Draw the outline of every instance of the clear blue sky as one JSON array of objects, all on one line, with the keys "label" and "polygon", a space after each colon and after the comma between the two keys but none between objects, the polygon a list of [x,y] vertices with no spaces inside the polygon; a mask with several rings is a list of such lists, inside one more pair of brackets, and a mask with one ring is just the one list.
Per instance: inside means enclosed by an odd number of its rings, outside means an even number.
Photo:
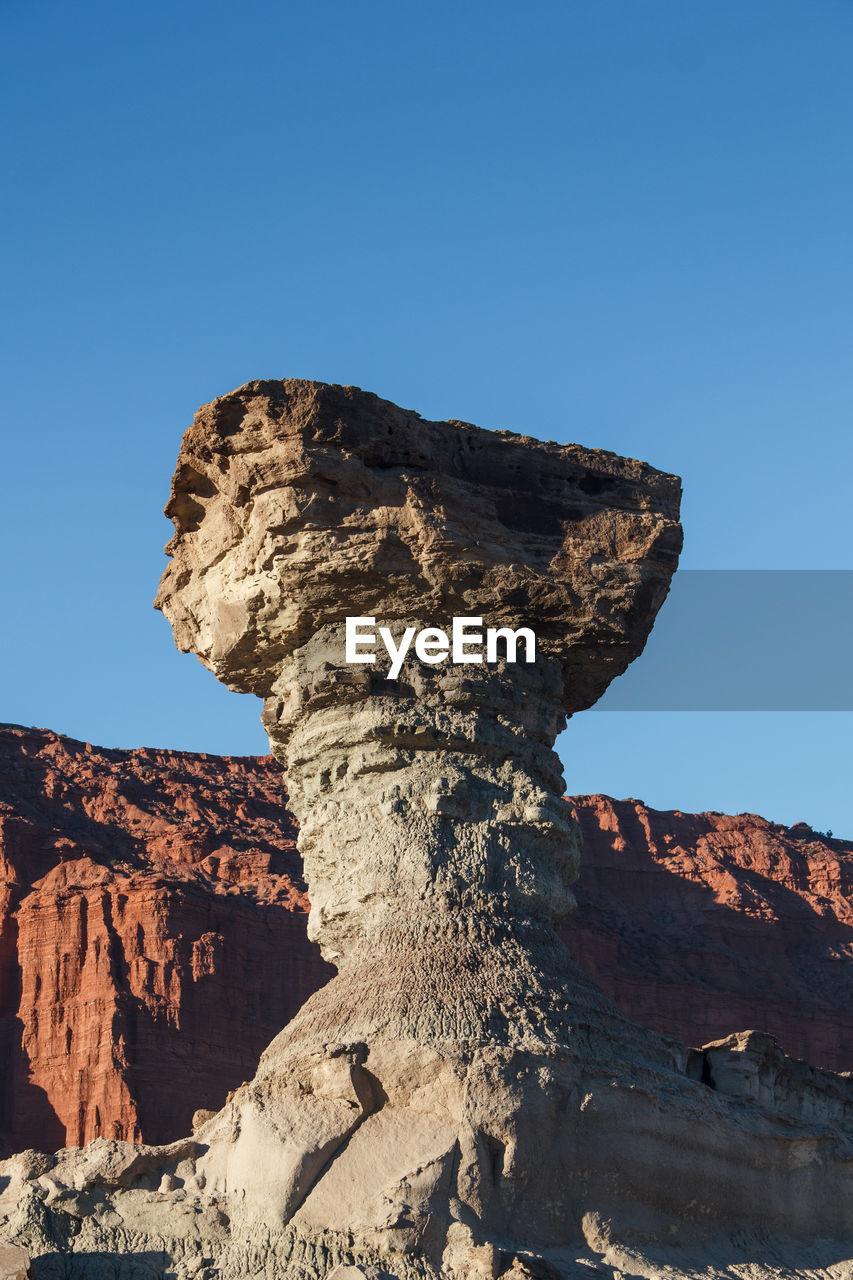
[{"label": "clear blue sky", "polygon": [[[237,753],[265,750],[254,701],[225,692],[193,659],[176,654],[166,622],[150,608],[170,527],[161,514],[181,434],[199,404],[254,377],[295,376],[358,384],[431,417],[455,417],[636,455],[684,476],[685,565],[696,568],[851,568],[851,300],[853,296],[853,8],[848,0],[590,0],[297,4],[176,0],[131,4],[0,0],[4,155],[2,599],[0,719],[50,727],[103,745],[161,745]],[[642,796],[657,807],[748,809],[853,836],[850,713],[587,713],[575,718],[561,741],[568,790]]]}]

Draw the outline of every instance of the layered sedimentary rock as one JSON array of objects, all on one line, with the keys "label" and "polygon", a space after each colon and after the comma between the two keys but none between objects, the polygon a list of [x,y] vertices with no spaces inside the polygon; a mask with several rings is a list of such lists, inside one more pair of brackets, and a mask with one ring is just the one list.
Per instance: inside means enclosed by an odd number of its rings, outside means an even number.
[{"label": "layered sedimentary rock", "polygon": [[[163,1143],[181,1136],[198,1108],[219,1109],[229,1091],[253,1074],[262,1048],[333,971],[305,935],[306,906],[294,821],[286,812],[282,768],[273,758],[233,759],[167,751],[108,751],[46,731],[0,726],[0,858],[2,862],[2,1078],[0,1135],[8,1151],[76,1145],[99,1135]],[[560,935],[582,967],[632,1019],[697,1047],[747,1027],[774,1034],[788,1054],[831,1070],[853,1069],[853,844],[755,817],[658,812],[639,803],[594,796],[570,798],[583,838],[576,911],[560,926]]]},{"label": "layered sedimentary rock", "polygon": [[[339,1263],[398,1277],[557,1274],[661,1274],[666,1254],[682,1276],[727,1253],[724,1265],[758,1245],[767,1276],[771,1253],[805,1256],[826,1272],[838,1261],[852,1151],[841,1130],[850,1104],[849,1082],[788,1063],[768,1041],[747,1036],[699,1055],[631,1023],[576,967],[553,929],[571,908],[579,841],[552,746],[565,714],[587,707],[640,650],[667,588],[680,543],[676,481],[643,465],[572,446],[559,447],[452,423],[429,423],[355,389],[287,382],[252,384],[204,409],[185,437],[169,510],[177,529],[159,598],[181,647],[195,651],[229,686],[261,694],[273,749],[286,767],[312,905],[309,931],[339,969],[264,1052],[256,1076],[191,1138],[158,1150],[100,1141],[81,1151],[7,1165],[8,1234],[43,1249],[49,1230],[66,1248],[138,1255],[156,1250],[182,1274],[197,1273],[206,1255],[221,1275],[328,1276]],[[536,661],[442,666],[411,658],[392,682],[381,669],[355,669],[344,660],[344,618],[373,615],[391,629],[449,627],[453,616],[483,617],[490,625],[536,629]]]},{"label": "layered sedimentary rock", "polygon": [[0,1134],[8,1150],[76,1145],[98,1136],[163,1142],[188,1131],[196,1108],[219,1108],[227,1092],[247,1078],[271,1035],[332,972],[304,938],[307,904],[292,819],[281,808],[280,771],[261,759],[232,760],[170,751],[107,751],[48,732],[11,726],[0,729],[0,1000],[2,1063]]},{"label": "layered sedimentary rock", "polygon": [[[182,1135],[197,1108],[219,1109],[229,1091],[253,1074],[262,1048],[333,971],[305,935],[307,901],[279,764],[273,758],[209,758],[186,752],[104,750],[43,730],[0,726],[0,857],[2,861],[2,1078],[0,1135],[8,1150],[76,1145],[99,1135],[163,1143]],[[832,1070],[853,1069],[853,844],[755,817],[654,811],[638,802],[576,796],[569,799],[584,836],[575,912],[560,926],[560,935],[582,967],[632,1019],[697,1047],[749,1027],[774,1034],[789,1055]]]},{"label": "layered sedimentary rock", "polygon": [[642,1024],[697,1046],[747,1027],[771,1033],[789,1055],[835,1071],[853,1070],[853,843],[821,835],[802,823],[790,829],[755,815],[693,814],[654,810],[637,801],[593,796],[570,798],[583,835],[581,873],[576,889],[578,908],[561,931],[576,960],[626,1013]]}]

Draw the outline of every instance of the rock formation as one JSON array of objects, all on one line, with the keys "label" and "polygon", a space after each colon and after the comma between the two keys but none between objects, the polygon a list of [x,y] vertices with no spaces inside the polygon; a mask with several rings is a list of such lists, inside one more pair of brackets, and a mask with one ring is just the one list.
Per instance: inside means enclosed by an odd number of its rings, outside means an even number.
[{"label": "rock formation", "polygon": [[[587,707],[640,650],[666,591],[680,545],[676,480],[637,463],[573,446],[559,447],[455,423],[429,423],[350,387],[256,382],[202,410],[185,437],[169,509],[177,529],[159,597],[180,647],[194,651],[231,687],[261,694],[273,751],[285,764],[312,904],[309,931],[339,970],[266,1049],[255,1077],[190,1138],[156,1149],[100,1140],[57,1157],[19,1156],[5,1164],[6,1235],[46,1255],[49,1241],[80,1255],[158,1258],[181,1274],[260,1275],[325,1276],[341,1265],[398,1277],[445,1277],[606,1274],[718,1276],[729,1262],[769,1277],[775,1261],[829,1270],[850,1254],[841,1243],[852,1151],[841,1130],[850,1106],[850,1082],[788,1062],[762,1037],[744,1035],[699,1056],[632,1023],[577,969],[553,928],[571,909],[579,843],[552,746],[564,715]],[[450,627],[453,616],[482,617],[489,626],[536,630],[536,662],[450,665],[409,658],[398,679],[344,662],[344,618],[369,615],[393,630]]]},{"label": "rock formation", "polygon": [[821,836],[802,823],[791,829],[754,815],[692,814],[654,810],[637,801],[592,796],[570,798],[583,836],[581,873],[576,889],[578,908],[560,931],[578,963],[626,1013],[643,1025],[699,1046],[747,1027],[771,1033],[789,1055],[834,1071],[853,1070],[853,842]]},{"label": "rock formation", "polygon": [[269,1038],[333,972],[305,938],[306,901],[292,818],[281,809],[281,772],[266,759],[227,759],[167,751],[99,749],[52,733],[9,726],[0,729],[0,1041],[3,1067],[0,1091],[0,1136],[7,1152],[29,1147],[50,1150],[100,1136],[163,1142],[189,1131],[195,1109],[221,1106],[228,1091],[248,1078]]},{"label": "rock formation", "polygon": [[[0,936],[2,940],[0,1134],[8,1152],[76,1145],[98,1136],[168,1142],[188,1131],[196,1109],[220,1109],[228,1092],[254,1073],[261,1050],[333,971],[305,935],[307,900],[279,763],[271,758],[214,758],[186,752],[103,750],[47,731],[0,726]],[[580,965],[631,1019],[697,1047],[747,1027],[774,1034],[785,1051],[819,1068],[853,1069],[853,842],[827,839],[803,827],[790,830],[754,816],[658,812],[635,801],[570,797],[583,837],[577,910],[560,925],[560,935]]]}]

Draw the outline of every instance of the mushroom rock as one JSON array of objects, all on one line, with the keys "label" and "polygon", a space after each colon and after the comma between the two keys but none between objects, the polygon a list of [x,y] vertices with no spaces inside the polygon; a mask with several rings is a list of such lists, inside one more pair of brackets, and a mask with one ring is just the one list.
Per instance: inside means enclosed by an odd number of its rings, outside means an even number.
[{"label": "mushroom rock", "polygon": [[[554,928],[570,911],[580,846],[553,744],[566,716],[589,706],[642,649],[681,549],[677,480],[640,462],[451,422],[430,422],[355,388],[285,381],[254,382],[202,409],[185,435],[167,511],[176,527],[158,599],[181,649],[194,652],[230,688],[260,695],[273,752],[285,766],[311,900],[310,932],[339,970],[264,1051],[256,1075],[186,1141],[157,1149],[107,1143],[64,1154],[41,1177],[42,1199],[17,1166],[7,1172],[17,1197],[29,1186],[29,1216],[10,1221],[25,1244],[64,1212],[87,1220],[65,1247],[78,1251],[98,1240],[120,1257],[155,1239],[171,1260],[215,1254],[217,1275],[447,1277],[630,1275],[715,1276],[743,1260],[750,1276],[779,1275],[808,1252],[809,1274],[837,1274],[853,1151],[842,1132],[851,1104],[850,1081],[790,1063],[768,1037],[744,1033],[698,1054],[632,1023],[578,969]],[[534,631],[535,661],[511,660],[506,640],[489,661],[440,659],[440,639],[407,654],[393,680],[381,645],[372,664],[346,661],[346,617],[370,618],[394,637],[453,627],[453,618],[480,619],[468,627]]]}]

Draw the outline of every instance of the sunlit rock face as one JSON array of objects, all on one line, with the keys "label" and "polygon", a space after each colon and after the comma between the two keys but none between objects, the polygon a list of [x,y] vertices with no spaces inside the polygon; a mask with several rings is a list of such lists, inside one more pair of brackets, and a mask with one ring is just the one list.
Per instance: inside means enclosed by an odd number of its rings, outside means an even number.
[{"label": "sunlit rock face", "polygon": [[[312,900],[311,932],[331,958],[343,957],[362,938],[460,912],[553,922],[570,910],[578,842],[563,805],[560,765],[551,748],[566,714],[589,705],[640,650],[667,590],[680,545],[677,480],[645,465],[576,446],[559,446],[454,422],[433,424],[355,388],[288,381],[251,384],[203,409],[185,436],[168,510],[177,528],[157,602],[172,623],[179,647],[195,652],[229,686],[265,697],[264,721],[275,753],[286,766]],[[453,617],[479,617],[487,627],[535,630],[536,661],[429,663],[411,655],[393,681],[382,649],[373,664],[345,663],[345,617],[372,617],[399,638],[409,629],[451,628]]]},{"label": "sunlit rock face", "polygon": [[[835,1276],[851,1153],[841,1133],[850,1083],[825,1074],[796,1072],[766,1039],[742,1035],[703,1056],[633,1025],[577,968],[553,927],[570,912],[579,845],[553,743],[566,715],[589,706],[640,651],[665,596],[680,545],[677,479],[609,454],[422,419],[357,389],[288,381],[251,384],[203,409],[184,439],[168,509],[177,529],[158,599],[181,648],[195,652],[230,687],[262,695],[272,749],[285,766],[311,900],[311,932],[339,970],[264,1051],[255,1077],[183,1142],[128,1153],[127,1144],[93,1144],[44,1168],[36,1162],[9,1168],[15,1239],[54,1240],[78,1253],[96,1238],[118,1258],[149,1246],[153,1236],[189,1276],[213,1255],[220,1277],[334,1274],[438,1278],[610,1275],[714,1277],[745,1255],[753,1277],[786,1274],[773,1268],[809,1243],[812,1272]],[[371,617],[398,637],[406,628],[450,630],[456,616],[537,635],[535,661],[435,662],[409,655],[393,681],[381,665],[346,662],[346,617]],[[86,1228],[62,1234],[56,1219],[79,1211],[86,1196]]]},{"label": "sunlit rock face", "polygon": [[[541,1187],[517,1204],[519,1181],[538,1181],[532,1152],[544,1135],[535,1123],[516,1134],[522,1098],[541,1109],[538,1056],[574,1042],[579,1021],[596,1027],[595,1035],[669,1067],[673,1053],[661,1042],[647,1044],[577,971],[552,928],[572,908],[579,846],[553,744],[567,714],[589,705],[641,649],[669,584],[679,550],[678,481],[643,464],[574,446],[553,445],[457,423],[431,423],[356,389],[287,381],[252,384],[204,409],[185,437],[168,511],[177,527],[158,600],[182,648],[194,651],[231,687],[260,694],[273,751],[285,765],[312,904],[309,930],[340,971],[266,1050],[254,1085],[213,1128],[238,1138],[214,1142],[207,1175],[224,1193],[251,1182],[247,1203],[270,1227],[292,1220],[310,1231],[347,1231],[357,1218],[368,1233],[394,1230],[407,1247],[427,1237],[432,1254],[455,1256],[450,1169],[464,1146],[464,1197],[494,1225],[543,1193]],[[270,1188],[269,1090],[330,1041],[338,1046],[334,1076],[364,1077],[329,1138],[335,1168],[306,1171],[307,1134],[288,1138],[293,1168]],[[537,650],[478,661],[432,663],[410,653],[394,680],[381,650],[371,665],[346,662],[346,617],[372,618],[396,637],[434,627],[451,633],[454,618],[479,618],[482,626],[533,631]],[[508,1155],[508,1202],[482,1186],[489,1142],[530,1153]],[[398,1185],[425,1162],[432,1169],[408,1227]],[[554,1200],[546,1233],[559,1236],[563,1205]],[[288,1092],[279,1128],[289,1133],[295,1096]],[[362,1201],[351,1205],[340,1191],[353,1177]],[[374,1149],[390,1158],[395,1172],[389,1185]]]},{"label": "sunlit rock face", "polygon": [[153,749],[102,749],[48,731],[0,724],[0,1098],[0,1153],[81,1145],[98,1136],[163,1143],[188,1131],[195,1110],[220,1106],[228,1092],[250,1075],[270,1038],[333,972],[305,939],[306,899],[293,819],[285,816],[280,768],[268,758],[229,758]]}]

